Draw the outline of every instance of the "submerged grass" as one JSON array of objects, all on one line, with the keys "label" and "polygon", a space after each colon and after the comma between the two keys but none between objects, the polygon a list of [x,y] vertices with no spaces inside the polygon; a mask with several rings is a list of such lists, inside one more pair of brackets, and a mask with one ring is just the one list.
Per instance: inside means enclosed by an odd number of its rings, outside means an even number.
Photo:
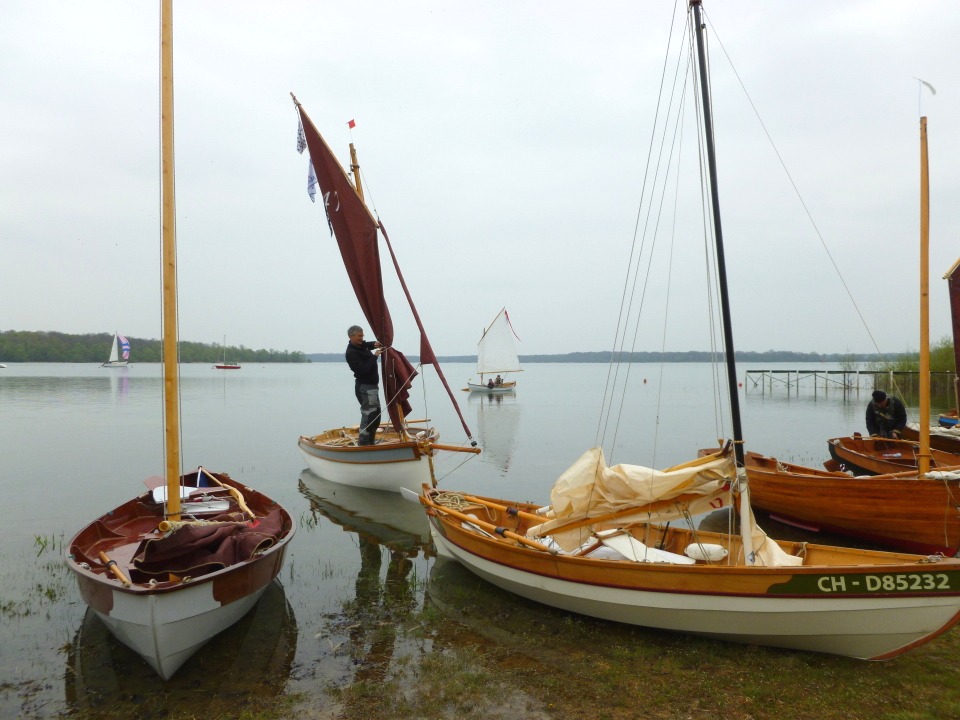
[{"label": "submerged grass", "polygon": [[[79,657],[79,646],[67,645],[67,710],[54,716],[77,720],[165,718],[171,720],[238,718],[253,720],[454,720],[709,720],[951,720],[960,716],[960,633],[953,631],[893,661],[873,663],[823,655],[734,644],[600,621],[551,609],[513,596],[485,583],[455,563],[435,564],[428,577],[407,571],[402,582],[375,574],[357,585],[358,594],[321,621],[313,659],[303,635],[310,622],[299,622],[300,641],[282,634],[280,642],[256,636],[236,649],[225,644],[227,653],[252,652],[240,667],[251,669],[238,677],[222,677],[224,662],[215,646],[196,657],[194,678],[185,673],[164,684],[94,623],[95,636],[83,640],[89,653]],[[20,684],[0,685],[0,701],[17,696],[22,717],[55,717],[37,710],[48,689]],[[60,579],[51,566],[46,583],[35,591],[48,604],[47,591],[61,596]],[[273,651],[280,662],[262,662],[261,655]],[[6,607],[8,618],[20,610]]]},{"label": "submerged grass", "polygon": [[391,667],[381,684],[355,683],[329,688],[329,697],[339,705],[338,718],[498,718],[502,720],[585,717],[601,720],[703,720],[721,717],[727,720],[922,720],[960,718],[960,675],[954,670],[960,657],[960,636],[954,631],[900,658],[882,663],[727,643],[582,618],[509,596],[454,565],[442,584],[433,583],[422,610],[405,624],[407,632],[429,642],[429,652]]}]

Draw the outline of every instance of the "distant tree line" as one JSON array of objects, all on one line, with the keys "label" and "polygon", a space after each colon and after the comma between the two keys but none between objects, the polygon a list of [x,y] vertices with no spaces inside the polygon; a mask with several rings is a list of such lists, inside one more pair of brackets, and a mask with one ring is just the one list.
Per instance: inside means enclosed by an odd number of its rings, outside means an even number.
[{"label": "distant tree line", "polygon": [[[113,333],[81,334],[70,334],[54,332],[0,331],[0,362],[57,362],[70,363],[105,362],[108,356]],[[298,363],[311,362],[302,351],[251,349],[241,346],[237,347],[227,346],[227,361],[243,363]],[[220,344],[180,341],[179,346],[180,361],[186,363],[196,362],[213,363],[222,357],[223,348]],[[128,337],[131,348],[130,363],[156,363],[162,361],[162,344],[160,340]]]},{"label": "distant tree line", "polygon": [[[917,355],[907,353],[884,356],[879,354],[829,354],[771,350],[762,352],[740,351],[735,353],[737,362],[766,363],[783,363],[787,362],[806,363],[837,363],[854,365],[863,364],[868,370],[889,362],[896,363],[916,361]],[[712,362],[718,355],[705,351],[683,351],[679,352],[643,352],[619,353],[615,356],[622,362],[646,363],[665,362],[675,363],[688,362]],[[610,363],[615,354],[610,351],[596,351],[546,355],[523,355],[519,357],[521,363]],[[306,356],[314,362],[344,362],[343,353],[315,353]],[[477,360],[475,355],[462,356],[440,356],[440,362],[460,362],[471,363]],[[412,355],[407,357],[413,362],[418,362],[419,358]]]}]

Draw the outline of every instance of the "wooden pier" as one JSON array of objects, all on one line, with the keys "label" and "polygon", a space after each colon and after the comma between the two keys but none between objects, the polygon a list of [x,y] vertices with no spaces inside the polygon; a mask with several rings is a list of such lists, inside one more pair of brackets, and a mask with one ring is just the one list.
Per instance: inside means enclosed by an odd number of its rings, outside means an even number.
[{"label": "wooden pier", "polygon": [[[746,392],[772,393],[786,391],[788,395],[801,392],[810,393],[815,397],[820,393],[827,395],[839,393],[846,397],[857,397],[861,391],[871,392],[875,389],[882,389],[908,400],[916,391],[919,381],[919,371],[829,370],[813,370],[749,369],[746,373],[743,385]],[[949,397],[955,375],[951,372],[930,372],[931,395],[936,396],[943,392]]]}]

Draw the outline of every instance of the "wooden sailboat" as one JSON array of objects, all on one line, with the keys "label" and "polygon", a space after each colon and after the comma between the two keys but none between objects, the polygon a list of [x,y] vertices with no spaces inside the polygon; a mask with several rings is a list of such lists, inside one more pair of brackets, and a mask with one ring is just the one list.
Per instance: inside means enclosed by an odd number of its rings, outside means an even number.
[{"label": "wooden sailboat", "polygon": [[485,394],[495,394],[510,393],[516,391],[516,382],[504,380],[502,374],[522,371],[514,341],[515,334],[506,309],[502,308],[492,322],[484,331],[478,345],[477,372],[480,378],[478,383],[468,381],[468,391]]},{"label": "wooden sailboat", "polygon": [[129,365],[130,347],[128,339],[116,332],[112,339],[109,353],[108,360],[101,364],[101,367],[109,368],[112,367],[125,367]]},{"label": "wooden sailboat", "polygon": [[241,364],[234,362],[228,362],[226,358],[226,350],[225,335],[224,337],[222,347],[222,354],[218,362],[214,365],[214,369],[231,370],[241,369]]},{"label": "wooden sailboat", "polygon": [[[293,97],[300,121],[300,128],[324,203],[327,222],[336,240],[348,274],[371,333],[382,344],[380,380],[391,423],[378,426],[375,445],[358,445],[359,426],[338,427],[310,436],[300,436],[298,445],[311,471],[331,481],[360,487],[397,492],[403,487],[415,487],[424,482],[435,483],[433,457],[438,451],[479,452],[470,430],[443,374],[405,282],[383,224],[373,216],[365,203],[354,146],[350,146],[355,185],[351,183],[343,169],[299,102]],[[439,431],[426,420],[410,420],[412,410],[409,400],[409,388],[418,371],[394,345],[393,324],[384,294],[378,240],[381,235],[388,248],[399,280],[420,333],[420,365],[433,365],[461,422],[468,445],[439,444]]]},{"label": "wooden sailboat", "polygon": [[165,477],[146,480],[148,490],[87,524],[69,541],[66,564],[77,580],[81,597],[119,640],[139,654],[164,679],[170,678],[201,646],[245,616],[280,572],[295,527],[288,513],[273,500],[221,473],[212,473],[202,467],[181,477],[180,454],[179,381],[177,353],[173,115],[172,0],[162,0],[161,7],[163,344],[164,409],[166,464]]},{"label": "wooden sailboat", "polygon": [[[587,452],[555,482],[548,507],[439,491],[424,485],[418,500],[425,506],[439,554],[456,559],[477,575],[506,590],[552,606],[600,618],[742,642],[873,659],[891,658],[944,632],[960,620],[960,560],[774,541],[755,525],[743,469],[744,457],[720,218],[705,39],[700,0],[690,0],[689,35],[696,38],[704,138],[707,157],[733,436],[722,450],[661,472],[634,465],[607,466],[599,447]],[[739,508],[741,535],[717,534],[661,523],[733,504]]]},{"label": "wooden sailboat", "polygon": [[[899,472],[917,468],[920,451],[920,443],[905,439],[866,437],[856,433],[852,436],[832,438],[827,441],[832,463],[828,463],[828,468],[870,475]],[[947,451],[931,448],[929,450],[930,466],[936,468],[960,468],[960,455]]]},{"label": "wooden sailboat", "polygon": [[[810,529],[821,529],[899,549],[920,552],[942,552],[951,556],[960,553],[960,467],[939,451],[931,451],[931,430],[928,422],[917,426],[917,443],[910,442],[910,470],[872,475],[851,475],[846,472],[818,470],[780,462],[774,458],[759,456],[748,457],[746,466],[754,504],[782,521]],[[929,202],[926,117],[920,117],[921,166],[920,301],[921,312],[920,378],[929,378],[928,285]],[[920,382],[920,417],[930,417],[930,383]],[[869,472],[866,452],[850,463],[850,469],[856,472]],[[882,454],[892,441],[887,444],[873,443],[872,448]],[[843,438],[844,446],[854,448],[855,438]],[[831,449],[840,446],[833,439]],[[865,446],[868,438],[857,441]]]}]

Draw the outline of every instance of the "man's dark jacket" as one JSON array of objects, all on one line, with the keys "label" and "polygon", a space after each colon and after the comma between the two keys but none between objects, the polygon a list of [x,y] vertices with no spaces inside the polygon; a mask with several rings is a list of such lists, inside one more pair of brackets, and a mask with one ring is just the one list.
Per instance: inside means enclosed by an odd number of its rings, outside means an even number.
[{"label": "man's dark jacket", "polygon": [[359,346],[355,346],[351,343],[348,344],[345,354],[346,360],[355,376],[357,383],[369,385],[379,385],[379,376],[377,362],[377,358],[372,351],[375,347],[375,342],[365,341]]}]

